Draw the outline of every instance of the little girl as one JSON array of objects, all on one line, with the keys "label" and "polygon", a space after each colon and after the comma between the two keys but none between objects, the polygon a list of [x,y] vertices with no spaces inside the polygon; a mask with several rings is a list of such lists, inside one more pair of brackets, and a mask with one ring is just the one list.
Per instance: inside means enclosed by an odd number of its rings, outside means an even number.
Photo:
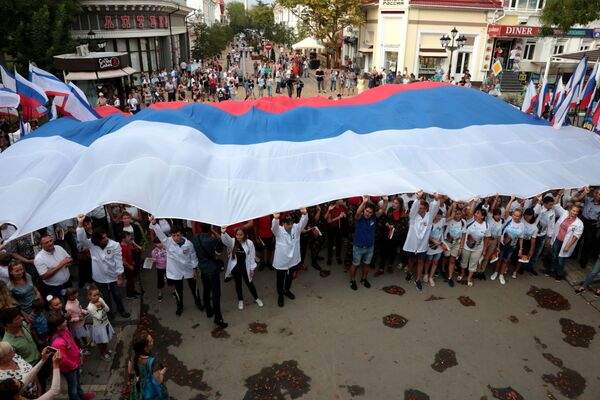
[{"label": "little girl", "polygon": [[48,316],[46,308],[46,304],[44,300],[39,298],[34,300],[32,304],[32,315],[31,313],[32,322],[31,324],[36,341],[40,347],[45,347],[48,336],[48,322],[47,318]]},{"label": "little girl", "polygon": [[165,283],[165,277],[167,257],[167,252],[159,238],[155,237],[153,243],[154,248],[151,253],[151,257],[155,264],[156,268],[157,277],[157,281],[158,301],[161,302],[163,297],[163,290]]},{"label": "little girl", "polygon": [[92,334],[92,340],[98,345],[102,358],[106,361],[110,361],[111,357],[108,349],[108,345],[114,333],[112,326],[109,321],[108,316],[109,308],[101,297],[99,289],[92,284],[88,290],[88,298],[89,302],[87,309],[93,319]]},{"label": "little girl", "polygon": [[49,314],[58,314],[64,316],[65,316],[65,314],[63,308],[63,303],[61,299],[62,298],[51,296],[53,295],[48,295],[46,299],[48,302],[49,310]]},{"label": "little girl", "polygon": [[68,299],[65,306],[66,311],[65,316],[69,323],[69,327],[73,336],[81,349],[81,355],[88,355],[89,351],[82,348],[88,346],[88,338],[89,336],[88,331],[85,325],[85,319],[88,314],[87,310],[82,308],[78,299],[79,294],[78,289],[72,288],[68,288],[66,292]]}]

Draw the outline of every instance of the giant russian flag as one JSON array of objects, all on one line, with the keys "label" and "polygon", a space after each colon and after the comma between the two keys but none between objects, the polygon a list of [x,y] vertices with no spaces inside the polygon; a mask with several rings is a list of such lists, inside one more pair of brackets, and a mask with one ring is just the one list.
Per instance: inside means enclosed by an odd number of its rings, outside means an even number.
[{"label": "giant russian flag", "polygon": [[251,102],[226,101],[218,104],[168,103],[154,106],[128,118],[118,114],[86,123],[65,117],[48,123],[25,137],[0,155],[0,223],[8,222],[18,226],[17,236],[111,202],[121,202],[138,206],[160,217],[182,218],[224,225],[282,211],[362,194],[376,195],[418,191],[439,192],[456,199],[469,199],[476,195],[513,194],[519,197],[529,197],[550,189],[600,184],[600,137],[573,126],[555,130],[547,122],[525,114],[503,101],[476,90],[433,82],[422,82],[405,85],[386,85],[340,101],[330,101],[324,98],[292,99],[285,97],[266,98]]}]

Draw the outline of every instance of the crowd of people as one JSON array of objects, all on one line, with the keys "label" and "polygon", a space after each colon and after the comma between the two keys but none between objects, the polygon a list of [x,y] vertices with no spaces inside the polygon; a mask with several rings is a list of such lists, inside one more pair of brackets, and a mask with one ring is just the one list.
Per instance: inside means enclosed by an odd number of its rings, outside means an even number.
[{"label": "crowd of people", "polygon": [[[0,254],[0,325],[3,337],[0,343],[0,393],[3,398],[51,398],[59,389],[59,373],[67,380],[69,399],[86,399],[95,396],[81,390],[80,369],[83,357],[99,357],[107,361],[112,359],[109,344],[114,333],[111,323],[117,311],[123,318],[129,318],[123,303],[122,285],[127,299],[136,299],[142,291],[139,275],[145,265],[155,269],[156,292],[145,289],[162,302],[166,287],[174,297],[178,317],[184,312],[184,282],[188,286],[195,306],[222,329],[227,327],[221,308],[221,281],[234,281],[239,310],[244,310],[244,284],[258,307],[266,306],[252,280],[257,273],[269,274],[274,269],[277,306],[284,307],[286,299],[294,301],[293,280],[310,266],[325,278],[336,268],[347,272],[350,290],[371,287],[370,279],[402,269],[406,282],[414,282],[417,291],[445,282],[452,288],[459,281],[469,287],[488,279],[504,285],[523,274],[538,275],[538,270],[560,282],[564,277],[567,260],[577,253],[582,269],[591,261],[596,263],[576,294],[589,290],[600,269],[598,230],[600,222],[600,188],[585,187],[578,192],[553,191],[527,199],[500,197],[475,198],[469,202],[453,201],[440,194],[411,193],[377,197],[364,196],[338,200],[307,208],[277,213],[230,226],[218,227],[199,222],[171,219],[157,219],[134,207],[116,204],[108,205],[2,244]],[[164,391],[165,368],[154,362],[151,351],[154,341],[147,331],[136,332],[133,344],[135,355],[128,366],[134,382],[132,394],[141,396],[145,390]],[[3,225],[0,234],[7,240],[15,230],[13,226]],[[80,303],[79,294],[85,294],[87,304]],[[50,374],[53,382],[45,393]],[[600,287],[593,294],[600,296]]]}]

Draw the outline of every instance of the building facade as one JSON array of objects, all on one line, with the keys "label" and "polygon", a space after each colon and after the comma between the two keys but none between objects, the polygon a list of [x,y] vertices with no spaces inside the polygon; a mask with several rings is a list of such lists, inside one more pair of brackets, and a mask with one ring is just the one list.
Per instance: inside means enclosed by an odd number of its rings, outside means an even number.
[{"label": "building facade", "polygon": [[[481,81],[497,59],[505,69],[525,72],[526,80],[533,74],[542,74],[547,60],[554,55],[598,48],[600,44],[600,22],[586,26],[576,27],[564,33],[554,29],[554,34],[546,37],[541,36],[540,14],[546,0],[363,0],[364,23],[360,27],[356,64],[364,71],[369,71],[373,68],[412,73],[417,77],[429,77],[440,67],[458,81],[468,69],[473,81]],[[450,33],[454,27],[466,40],[464,46],[451,53],[441,45],[440,38]],[[552,63],[551,75],[570,72],[575,68],[576,62]]]},{"label": "building facade", "polygon": [[151,1],[121,0],[81,0],[82,12],[77,18],[73,28],[73,36],[83,40],[88,39],[93,43],[103,43],[102,51],[111,52],[128,53],[132,68],[137,71],[131,77],[133,84],[141,84],[142,74],[179,65],[182,61],[188,61],[190,54],[190,46],[186,16],[194,10],[187,6],[185,0],[157,0]]},{"label": "building facade", "polygon": [[274,20],[275,24],[282,24],[291,29],[296,33],[298,33],[298,29],[299,21],[298,14],[302,9],[301,7],[297,7],[294,11],[288,8],[282,6],[276,3],[273,8]]},{"label": "building facade", "polygon": [[222,19],[222,15],[221,10],[219,3],[215,0],[187,0],[187,6],[193,9],[193,14],[199,16],[200,20],[206,24],[206,25],[211,26],[216,23],[220,23]]}]

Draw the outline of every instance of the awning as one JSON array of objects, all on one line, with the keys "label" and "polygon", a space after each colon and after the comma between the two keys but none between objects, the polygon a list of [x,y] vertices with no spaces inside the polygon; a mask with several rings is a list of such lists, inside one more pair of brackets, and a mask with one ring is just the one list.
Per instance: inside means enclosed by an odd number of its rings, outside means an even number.
[{"label": "awning", "polygon": [[372,53],[373,51],[373,46],[368,46],[370,47],[363,47],[359,48],[359,52],[366,53]]},{"label": "awning", "polygon": [[303,49],[324,49],[325,47],[319,43],[316,39],[309,37],[308,37],[297,43],[292,45],[292,49],[296,50]]},{"label": "awning", "polygon": [[69,72],[65,75],[66,80],[72,81],[83,80],[98,80],[115,78],[127,76],[137,72],[136,70],[128,66],[121,69],[114,69],[102,71],[94,72]]},{"label": "awning", "polygon": [[425,57],[442,58],[446,58],[448,57],[446,53],[432,52],[430,52],[420,51],[419,54],[420,57]]},{"label": "awning", "polygon": [[554,55],[553,58],[556,59],[564,59],[575,60],[579,61],[583,56],[587,54],[589,58],[588,57],[589,62],[594,62],[600,58],[600,48],[595,49],[570,53]]},{"label": "awning", "polygon": [[70,72],[66,74],[65,79],[69,81],[86,80],[97,80],[97,76],[95,72]]}]

